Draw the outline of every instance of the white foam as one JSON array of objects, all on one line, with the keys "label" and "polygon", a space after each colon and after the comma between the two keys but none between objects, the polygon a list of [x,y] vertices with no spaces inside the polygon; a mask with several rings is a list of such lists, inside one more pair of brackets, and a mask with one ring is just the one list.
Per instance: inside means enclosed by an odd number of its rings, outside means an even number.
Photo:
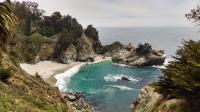
[{"label": "white foam", "polygon": [[104,86],[116,88],[122,90],[120,91],[129,90],[134,90],[134,89],[126,86],[120,85],[106,85]]},{"label": "white foam", "polygon": [[108,75],[104,77],[104,80],[108,82],[118,82],[116,81],[121,80],[122,77],[127,77],[130,81],[137,82],[139,81],[133,77],[127,76],[123,74],[119,75],[114,75],[108,74]]},{"label": "white foam", "polygon": [[172,61],[174,60],[170,58],[166,58],[164,64],[161,66],[152,66],[154,67],[162,69],[163,69],[167,68],[165,66],[169,65],[170,61]]},{"label": "white foam", "polygon": [[123,64],[113,63],[113,65],[116,65],[122,67],[133,67],[128,65]]},{"label": "white foam", "polygon": [[55,76],[54,76],[57,80],[56,84],[54,85],[58,87],[60,91],[65,91],[68,89],[66,88],[68,83],[69,82],[71,77],[78,72],[79,72],[80,68],[84,65],[86,64],[84,63],[80,63],[82,64],[79,64],[71,68],[63,73],[59,74],[58,74]]}]

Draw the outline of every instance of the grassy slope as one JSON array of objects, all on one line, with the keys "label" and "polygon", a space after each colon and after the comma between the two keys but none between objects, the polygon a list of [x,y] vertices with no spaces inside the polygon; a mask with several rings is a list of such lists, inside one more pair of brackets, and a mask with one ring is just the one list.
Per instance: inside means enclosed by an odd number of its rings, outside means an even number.
[{"label": "grassy slope", "polygon": [[37,77],[33,77],[29,75],[22,71],[19,67],[15,66],[5,53],[4,53],[0,51],[0,60],[1,64],[0,68],[7,69],[7,68],[11,69],[10,73],[11,71],[12,76],[5,82],[0,81],[0,111],[3,112],[13,111],[22,112],[67,112],[67,105],[62,99],[59,94],[59,91],[55,88],[52,87],[46,83],[41,79]]}]

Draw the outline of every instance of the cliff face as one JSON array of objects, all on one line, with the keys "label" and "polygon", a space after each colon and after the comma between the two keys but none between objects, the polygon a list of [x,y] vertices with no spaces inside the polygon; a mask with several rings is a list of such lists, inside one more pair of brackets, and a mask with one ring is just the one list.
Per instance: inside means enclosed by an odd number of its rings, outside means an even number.
[{"label": "cliff face", "polygon": [[149,85],[147,85],[142,88],[139,93],[138,98],[134,103],[133,105],[132,103],[133,112],[185,112],[185,109],[184,109],[186,102],[184,100],[180,99],[170,99],[164,98],[164,96],[155,91],[155,88]]},{"label": "cliff face", "polygon": [[163,64],[165,60],[166,56],[162,50],[157,50],[149,48],[149,49],[144,48],[138,49],[140,48],[135,48],[130,44],[127,46],[125,46],[119,49],[114,51],[114,53],[112,53],[112,61],[116,63],[125,64],[125,65],[141,67],[148,66],[159,65],[163,65]]},{"label": "cliff face", "polygon": [[25,37],[20,37],[19,40],[16,40],[15,45],[11,45],[10,48],[10,53],[13,57],[14,58],[20,62],[36,63],[40,61],[47,60],[53,60],[64,63],[70,63],[76,61],[92,61],[94,60],[94,56],[100,52],[101,48],[101,43],[99,39],[95,39],[87,36],[83,33],[81,37],[75,38],[72,42],[71,40],[67,40],[68,36],[67,38],[61,41],[65,41],[67,42],[63,44],[59,43],[58,44],[59,36],[55,37],[54,39],[41,36],[41,35],[36,33],[31,36]]},{"label": "cliff face", "polygon": [[80,37],[81,38],[76,39],[76,43],[70,43],[70,45],[62,50],[61,52],[56,55],[60,55],[54,60],[57,60],[63,63],[70,63],[74,61],[84,61],[82,62],[92,61],[94,60],[94,56],[98,53],[101,48],[101,44],[99,40],[94,40],[93,38],[89,37],[84,34]]}]

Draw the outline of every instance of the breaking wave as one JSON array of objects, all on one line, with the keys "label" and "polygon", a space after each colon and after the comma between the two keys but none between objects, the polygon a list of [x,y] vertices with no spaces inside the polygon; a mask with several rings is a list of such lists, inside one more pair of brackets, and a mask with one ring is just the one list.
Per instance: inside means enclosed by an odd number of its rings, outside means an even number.
[{"label": "breaking wave", "polygon": [[128,76],[121,74],[123,75],[114,75],[108,74],[108,75],[104,77],[104,80],[108,82],[116,82],[123,79],[121,78],[123,77],[127,77],[130,81],[134,82],[138,82],[140,80],[133,78],[135,77]]},{"label": "breaking wave", "polygon": [[56,86],[58,87],[60,91],[67,91],[67,87],[66,89],[67,86],[66,86],[70,80],[71,77],[78,72],[79,72],[80,68],[84,65],[86,64],[82,63],[80,64],[79,64],[71,68],[63,73],[55,75],[54,77],[58,80],[57,81],[55,85]]}]

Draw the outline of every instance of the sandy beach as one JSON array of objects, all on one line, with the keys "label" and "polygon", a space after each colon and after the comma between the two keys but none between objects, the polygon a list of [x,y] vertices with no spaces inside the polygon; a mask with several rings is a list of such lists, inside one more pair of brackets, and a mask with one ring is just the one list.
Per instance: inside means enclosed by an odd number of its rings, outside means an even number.
[{"label": "sandy beach", "polygon": [[[22,63],[21,62],[20,67],[29,74],[33,76],[35,76],[37,74],[45,81],[51,85],[51,86],[55,86],[56,82],[56,80],[54,76],[58,74],[64,73],[64,72],[77,65],[82,63],[84,62],[75,62],[68,64],[64,64],[51,61],[41,61],[41,62],[34,64],[30,64]],[[96,63],[107,60],[111,60],[111,57],[107,57],[103,58],[102,56],[96,56],[95,61],[91,63]]]}]

